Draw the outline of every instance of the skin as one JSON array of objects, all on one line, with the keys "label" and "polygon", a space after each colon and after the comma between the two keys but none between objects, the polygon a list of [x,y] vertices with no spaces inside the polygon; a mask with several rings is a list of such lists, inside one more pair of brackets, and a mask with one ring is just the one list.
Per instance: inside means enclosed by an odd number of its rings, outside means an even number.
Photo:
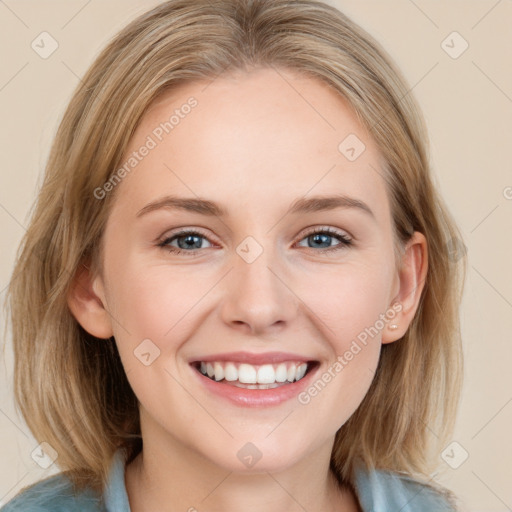
[{"label": "skin", "polygon": [[[114,336],[131,386],[139,399],[144,452],[126,467],[126,484],[132,511],[153,510],[272,511],[356,511],[360,509],[352,489],[338,486],[328,468],[335,434],[358,407],[370,386],[383,344],[401,339],[417,309],[426,271],[426,240],[419,232],[407,243],[399,270],[394,255],[393,225],[379,150],[341,96],[321,82],[289,71],[264,68],[224,75],[209,83],[187,83],[167,93],[147,112],[132,139],[126,155],[139,148],[154,129],[193,95],[199,104],[119,183],[104,235],[101,272],[97,275],[79,273],[68,302],[73,314],[86,330],[99,338]],[[390,323],[400,326],[395,331],[385,326],[307,406],[293,399],[272,407],[240,407],[204,390],[188,361],[193,357],[242,350],[250,352],[282,351],[303,354],[320,362],[319,376],[330,368],[362,330],[370,326],[395,303],[403,308]],[[293,215],[285,212],[296,199],[335,192],[359,199],[368,205],[374,215],[353,207]],[[199,197],[216,202],[228,212],[224,218],[163,208],[136,217],[144,206],[169,194],[184,197]],[[182,228],[199,228],[203,234],[189,254],[174,254],[156,244]],[[341,244],[336,237],[315,243],[308,235],[315,228],[329,228],[353,239],[353,244],[328,253],[325,248]],[[337,148],[348,134],[356,134],[367,148],[351,163]],[[149,339],[160,349],[160,356],[146,367],[133,354],[143,339]],[[248,264],[235,250],[247,236],[253,237],[264,250],[256,260]],[[236,454],[248,441],[254,444],[263,456],[252,468],[245,467]]]}]

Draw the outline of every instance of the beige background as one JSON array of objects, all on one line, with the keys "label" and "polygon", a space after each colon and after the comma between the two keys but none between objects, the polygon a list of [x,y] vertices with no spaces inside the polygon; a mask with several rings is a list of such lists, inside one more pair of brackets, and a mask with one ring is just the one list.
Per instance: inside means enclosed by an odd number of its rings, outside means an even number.
[{"label": "beige background", "polygon": [[[449,461],[461,462],[464,449],[470,456],[455,470],[441,459],[437,478],[461,497],[468,512],[494,512],[512,510],[512,444],[510,440],[512,421],[512,342],[512,274],[509,266],[512,259],[512,161],[509,155],[512,141],[512,0],[460,1],[395,0],[390,1],[330,0],[376,37],[397,61],[421,103],[430,131],[432,160],[439,185],[463,231],[469,257],[469,269],[462,314],[466,359],[466,384],[454,439],[457,443]],[[0,219],[2,246],[0,257],[0,298],[3,302],[17,247],[26,226],[29,210],[35,196],[50,143],[71,92],[101,47],[128,21],[158,2],[144,0],[86,1],[0,0],[0,38],[2,62],[0,69],[1,148],[0,193]],[[12,398],[12,358],[9,344],[0,367],[0,502],[5,502],[24,486],[56,471],[55,465],[43,471],[29,456],[37,444],[14,409]],[[60,46],[48,59],[42,59],[31,47],[31,43],[42,31],[48,31]],[[440,43],[455,30],[470,44],[467,50],[455,60],[444,51]],[[452,52],[462,49],[462,40],[452,37],[447,40]]]}]

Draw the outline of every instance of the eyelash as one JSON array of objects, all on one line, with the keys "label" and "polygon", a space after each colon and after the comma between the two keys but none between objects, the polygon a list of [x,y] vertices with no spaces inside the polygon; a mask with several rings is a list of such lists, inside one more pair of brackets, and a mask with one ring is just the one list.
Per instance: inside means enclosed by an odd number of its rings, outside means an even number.
[{"label": "eyelash", "polygon": [[[322,249],[321,252],[328,253],[344,249],[350,247],[353,243],[352,239],[346,235],[338,231],[331,228],[325,228],[316,228],[309,232],[305,233],[299,241],[314,235],[317,234],[326,234],[339,240],[341,242],[334,246]],[[174,240],[181,237],[192,235],[207,239],[209,238],[199,231],[190,229],[192,230],[183,230],[168,237],[158,243],[158,247],[165,249],[174,254],[185,254],[189,257],[197,256],[197,251],[201,251],[203,249],[185,250],[168,245]],[[307,249],[315,249],[311,247]]]}]

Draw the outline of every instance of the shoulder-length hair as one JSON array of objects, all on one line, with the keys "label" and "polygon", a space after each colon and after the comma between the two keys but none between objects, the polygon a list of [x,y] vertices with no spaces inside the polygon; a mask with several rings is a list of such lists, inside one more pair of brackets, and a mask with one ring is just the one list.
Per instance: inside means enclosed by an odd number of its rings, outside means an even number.
[{"label": "shoulder-length hair", "polygon": [[372,385],[356,412],[337,432],[330,465],[340,480],[351,481],[357,459],[370,468],[379,468],[427,476],[430,468],[433,441],[445,442],[453,426],[460,393],[462,362],[458,313],[465,269],[464,254],[453,249],[461,246],[461,236],[434,185],[427,153],[427,135],[422,115],[401,72],[375,40],[338,10],[315,0],[169,0],[140,16],[118,33],[94,61],[74,93],[58,129],[47,164],[44,181],[19,253],[8,293],[15,362],[14,373],[16,402],[35,438],[50,444],[58,453],[58,464],[79,488],[87,484],[99,490],[104,486],[114,451],[124,446],[132,459],[142,448],[137,400],[127,380],[115,344],[95,339],[80,326],[69,310],[66,298],[77,270],[84,264],[98,269],[98,249],[115,190],[100,200],[95,192],[112,177],[142,116],[157,97],[179,84],[213,78],[225,72],[256,67],[287,68],[327,83],[346,99],[378,145],[384,159],[383,170],[390,200],[398,252],[416,230],[424,234],[428,243],[428,271],[418,310],[404,338],[384,346]]}]

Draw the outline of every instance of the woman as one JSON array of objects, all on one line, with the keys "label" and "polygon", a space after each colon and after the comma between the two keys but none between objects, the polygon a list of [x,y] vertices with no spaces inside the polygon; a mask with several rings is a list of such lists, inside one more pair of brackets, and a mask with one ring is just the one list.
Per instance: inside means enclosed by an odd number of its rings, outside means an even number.
[{"label": "woman", "polygon": [[[22,492],[4,510],[104,510],[294,510],[456,510],[451,493],[429,482],[430,454],[443,447],[452,426],[460,386],[461,358],[458,318],[461,271],[450,256],[451,243],[460,236],[431,181],[422,117],[400,73],[370,36],[336,9],[311,0],[201,1],[169,1],[141,16],[120,32],[96,60],[72,98],[55,139],[35,211],[10,286],[17,400],[31,430],[64,472]],[[441,446],[429,446],[434,430]]]}]

